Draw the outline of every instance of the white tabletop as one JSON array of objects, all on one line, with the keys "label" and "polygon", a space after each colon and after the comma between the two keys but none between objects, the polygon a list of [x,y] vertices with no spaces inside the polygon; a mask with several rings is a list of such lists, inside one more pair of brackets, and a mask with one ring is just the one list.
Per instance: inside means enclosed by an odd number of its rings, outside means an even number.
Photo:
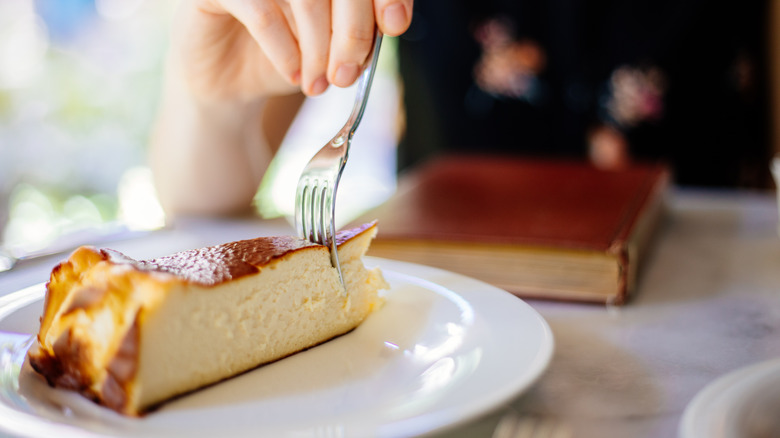
[{"label": "white tabletop", "polygon": [[641,277],[637,297],[621,308],[532,301],[532,305],[550,323],[556,342],[556,351],[547,372],[531,390],[495,413],[463,428],[439,435],[455,437],[489,436],[501,415],[510,409],[521,415],[558,418],[567,424],[576,437],[675,437],[684,408],[698,392],[716,378],[744,366],[780,356],[780,245],[777,204],[774,194],[724,193],[681,191],[671,197],[671,210]]},{"label": "white tabletop", "polygon": [[[574,437],[675,437],[684,408],[698,392],[714,379],[744,366],[780,356],[780,244],[777,203],[773,193],[719,192],[680,190],[670,197],[670,211],[641,276],[637,296],[623,308],[583,304],[530,301],[531,305],[550,323],[557,348],[548,370],[529,391],[484,417],[435,436],[440,437],[490,436],[500,417],[508,411],[530,416],[560,419],[574,431]],[[229,221],[186,220],[175,227],[130,240],[113,242],[110,246],[135,258],[150,258],[181,250],[255,236],[290,233],[289,225],[283,221],[266,222],[249,219]],[[0,274],[0,296],[46,280],[55,261],[56,257],[24,262],[12,271]]]}]

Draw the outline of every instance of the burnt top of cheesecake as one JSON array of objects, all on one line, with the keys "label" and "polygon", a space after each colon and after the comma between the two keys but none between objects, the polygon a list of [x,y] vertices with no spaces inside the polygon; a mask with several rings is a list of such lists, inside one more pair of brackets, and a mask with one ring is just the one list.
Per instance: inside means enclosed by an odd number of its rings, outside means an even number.
[{"label": "burnt top of cheesecake", "polygon": [[[150,260],[138,261],[116,251],[102,248],[100,252],[105,259],[115,264],[128,264],[139,270],[163,272],[173,275],[184,281],[205,286],[212,286],[259,272],[260,268],[272,261],[287,254],[301,249],[322,246],[293,236],[277,236],[273,237],[262,237],[185,251]],[[339,231],[336,237],[337,245],[341,245],[374,226],[377,222],[370,222],[355,228]]]}]

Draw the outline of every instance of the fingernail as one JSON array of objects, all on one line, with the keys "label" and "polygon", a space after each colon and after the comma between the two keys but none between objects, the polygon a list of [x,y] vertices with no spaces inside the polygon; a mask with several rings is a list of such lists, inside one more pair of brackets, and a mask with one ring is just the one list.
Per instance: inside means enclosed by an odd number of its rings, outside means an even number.
[{"label": "fingernail", "polygon": [[321,94],[326,90],[329,84],[327,80],[323,75],[316,80],[314,82],[311,87],[310,92],[311,95],[317,95]]},{"label": "fingernail", "polygon": [[346,64],[342,64],[337,70],[335,74],[333,84],[342,87],[350,86],[354,82],[357,77],[359,73],[359,68],[357,64],[351,63]]},{"label": "fingernail", "polygon": [[385,8],[383,14],[383,18],[385,29],[387,32],[395,35],[404,32],[407,25],[408,18],[407,17],[406,9],[402,3],[395,3]]}]

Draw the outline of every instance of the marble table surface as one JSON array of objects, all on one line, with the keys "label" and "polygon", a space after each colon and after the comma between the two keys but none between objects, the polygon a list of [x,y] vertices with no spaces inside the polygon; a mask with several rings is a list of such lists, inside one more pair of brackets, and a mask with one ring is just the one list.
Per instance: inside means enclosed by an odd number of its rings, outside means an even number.
[{"label": "marble table surface", "polygon": [[[780,357],[780,245],[777,201],[774,193],[702,191],[676,189],[669,197],[670,209],[640,277],[636,297],[623,307],[539,301],[528,301],[549,323],[555,339],[555,352],[548,369],[528,391],[486,415],[459,426],[436,433],[435,437],[489,437],[504,413],[561,420],[573,432],[572,437],[676,437],[683,410],[700,390],[718,377],[748,365]],[[139,258],[158,257],[175,251],[255,236],[259,227],[265,233],[287,234],[291,230],[286,222],[237,221],[229,226],[214,227],[210,221],[191,219],[156,235],[155,239],[137,239],[113,242],[111,247]],[[46,280],[54,258],[23,262],[18,268],[0,275],[0,296]]]},{"label": "marble table surface", "polygon": [[780,245],[777,202],[773,194],[690,191],[681,190],[670,197],[670,211],[639,281],[638,293],[630,303],[620,308],[534,301],[529,303],[550,323],[555,339],[556,351],[547,371],[534,387],[503,408],[462,428],[437,435],[452,437],[490,436],[500,416],[509,410],[527,416],[559,419],[567,425],[575,437],[676,437],[683,411],[694,396],[710,382],[731,371],[780,356]]}]

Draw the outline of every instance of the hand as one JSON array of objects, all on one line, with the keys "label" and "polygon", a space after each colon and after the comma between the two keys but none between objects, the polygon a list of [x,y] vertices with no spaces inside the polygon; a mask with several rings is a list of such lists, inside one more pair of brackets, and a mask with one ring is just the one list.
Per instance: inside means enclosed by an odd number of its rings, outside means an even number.
[{"label": "hand", "polygon": [[341,87],[349,86],[356,80],[373,44],[375,23],[385,35],[396,36],[404,32],[411,23],[412,0],[187,0],[182,2],[182,11],[173,36],[173,61],[192,94],[200,99],[246,101],[265,96],[292,93],[300,90],[309,95],[320,95],[331,84]]}]

